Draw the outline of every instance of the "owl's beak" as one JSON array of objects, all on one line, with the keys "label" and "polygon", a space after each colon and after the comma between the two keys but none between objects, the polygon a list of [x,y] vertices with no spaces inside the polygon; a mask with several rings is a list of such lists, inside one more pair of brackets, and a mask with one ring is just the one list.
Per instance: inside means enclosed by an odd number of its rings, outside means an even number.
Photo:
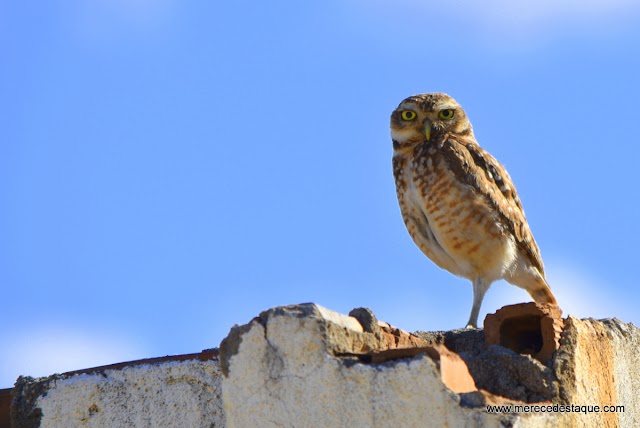
[{"label": "owl's beak", "polygon": [[431,120],[427,119],[425,119],[423,123],[424,131],[426,138],[427,141],[431,141],[430,140],[432,133],[432,124]]}]

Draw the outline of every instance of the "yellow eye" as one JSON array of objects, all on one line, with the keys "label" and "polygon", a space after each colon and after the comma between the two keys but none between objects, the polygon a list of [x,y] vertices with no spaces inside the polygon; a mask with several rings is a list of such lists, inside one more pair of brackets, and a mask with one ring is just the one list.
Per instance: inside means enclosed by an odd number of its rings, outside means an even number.
[{"label": "yellow eye", "polygon": [[439,112],[439,117],[442,119],[452,119],[454,116],[454,110],[452,109],[446,109]]},{"label": "yellow eye", "polygon": [[401,112],[401,118],[406,121],[409,121],[415,119],[417,115],[414,111],[409,110],[405,110]]}]

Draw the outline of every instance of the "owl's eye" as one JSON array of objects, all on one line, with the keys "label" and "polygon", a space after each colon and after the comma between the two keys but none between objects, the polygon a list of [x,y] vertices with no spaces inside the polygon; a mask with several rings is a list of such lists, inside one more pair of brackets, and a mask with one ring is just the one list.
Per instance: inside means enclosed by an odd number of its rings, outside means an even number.
[{"label": "owl's eye", "polygon": [[406,121],[409,121],[415,119],[417,115],[414,111],[409,110],[405,110],[401,112],[401,118]]},{"label": "owl's eye", "polygon": [[439,117],[442,119],[452,119],[454,116],[454,110],[452,109],[444,109],[439,112]]}]

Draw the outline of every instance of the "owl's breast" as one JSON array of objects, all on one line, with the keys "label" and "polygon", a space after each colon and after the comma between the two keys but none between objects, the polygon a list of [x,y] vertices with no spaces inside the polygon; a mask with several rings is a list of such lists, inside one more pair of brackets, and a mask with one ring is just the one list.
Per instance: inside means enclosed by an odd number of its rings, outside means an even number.
[{"label": "owl's breast", "polygon": [[450,165],[442,154],[435,148],[423,147],[404,159],[404,166],[394,170],[396,181],[402,183],[402,189],[398,188],[398,197],[403,217],[408,230],[414,241],[425,254],[439,266],[454,274],[472,279],[480,275],[499,278],[515,256],[514,242],[505,235],[503,226],[496,212],[473,186],[460,180],[452,170],[456,165]]},{"label": "owl's breast", "polygon": [[[424,207],[424,194],[429,192],[430,186],[435,183],[436,179],[434,175],[413,162],[412,158],[398,154],[393,157],[393,165],[397,196],[404,223],[410,235],[415,243],[425,255],[440,267],[456,275],[460,275],[458,266],[438,241]],[[423,172],[420,177],[416,177],[416,168]]]}]

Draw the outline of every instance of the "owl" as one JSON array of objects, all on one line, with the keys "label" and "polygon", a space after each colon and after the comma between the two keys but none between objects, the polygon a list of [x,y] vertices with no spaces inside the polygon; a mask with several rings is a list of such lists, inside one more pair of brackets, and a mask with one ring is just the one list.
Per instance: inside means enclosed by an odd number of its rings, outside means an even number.
[{"label": "owl", "polygon": [[405,225],[413,240],[423,253],[437,265],[455,275],[469,279],[473,286],[473,303],[467,326],[476,329],[480,309],[485,293],[494,281],[501,279],[526,290],[536,302],[558,305],[546,280],[540,252],[528,225],[522,205],[510,176],[502,165],[476,142],[471,124],[465,112],[453,98],[443,93],[428,93],[405,98],[391,115],[390,130],[393,146],[393,169],[399,205]]}]

